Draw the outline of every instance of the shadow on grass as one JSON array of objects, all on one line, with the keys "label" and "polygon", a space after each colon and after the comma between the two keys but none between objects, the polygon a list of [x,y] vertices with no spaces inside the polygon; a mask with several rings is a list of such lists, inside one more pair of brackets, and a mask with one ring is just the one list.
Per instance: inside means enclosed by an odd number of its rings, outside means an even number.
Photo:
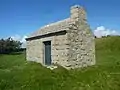
[{"label": "shadow on grass", "polygon": [[13,52],[11,53],[7,54],[9,55],[20,55],[24,53],[25,52]]},{"label": "shadow on grass", "polygon": [[24,53],[25,55],[25,51],[23,52],[16,52],[6,53],[0,54],[0,56],[7,55],[20,55]]}]

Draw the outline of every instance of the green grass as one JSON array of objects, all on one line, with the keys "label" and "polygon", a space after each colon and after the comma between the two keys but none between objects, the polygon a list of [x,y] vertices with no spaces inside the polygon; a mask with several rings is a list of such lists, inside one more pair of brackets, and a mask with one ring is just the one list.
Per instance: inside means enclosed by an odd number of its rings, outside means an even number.
[{"label": "green grass", "polygon": [[26,62],[25,59],[25,53],[13,55],[0,55],[0,90],[120,90],[120,37],[106,37],[108,38],[96,39],[96,59],[97,61],[95,66],[90,67],[81,69],[77,69],[68,71],[65,69],[61,67],[52,71],[46,68],[41,66],[40,64],[32,62]]}]

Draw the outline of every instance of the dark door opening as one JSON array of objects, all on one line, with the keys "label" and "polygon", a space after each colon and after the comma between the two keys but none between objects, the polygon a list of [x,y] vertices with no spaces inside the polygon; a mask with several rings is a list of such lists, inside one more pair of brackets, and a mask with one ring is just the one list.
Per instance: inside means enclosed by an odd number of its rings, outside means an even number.
[{"label": "dark door opening", "polygon": [[45,65],[51,65],[51,41],[46,41],[45,43],[44,41],[44,46],[45,50],[44,51],[44,55]]}]

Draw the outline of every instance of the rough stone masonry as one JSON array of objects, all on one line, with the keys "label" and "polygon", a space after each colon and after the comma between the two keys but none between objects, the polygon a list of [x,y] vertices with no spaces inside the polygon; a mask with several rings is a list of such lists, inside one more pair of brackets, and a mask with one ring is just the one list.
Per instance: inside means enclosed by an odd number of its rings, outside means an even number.
[{"label": "rough stone masonry", "polygon": [[[72,6],[70,12],[70,17],[64,20],[53,23],[50,24],[42,27],[27,38],[27,45],[26,56],[28,61],[34,61],[40,63],[45,66],[48,65],[58,65],[62,66],[67,69],[72,69],[77,68],[90,66],[95,64],[95,48],[94,35],[93,35],[87,22],[86,13],[85,9],[82,7],[78,5],[74,5],[76,6]],[[45,42],[49,44],[48,45],[46,44],[45,43]]]}]

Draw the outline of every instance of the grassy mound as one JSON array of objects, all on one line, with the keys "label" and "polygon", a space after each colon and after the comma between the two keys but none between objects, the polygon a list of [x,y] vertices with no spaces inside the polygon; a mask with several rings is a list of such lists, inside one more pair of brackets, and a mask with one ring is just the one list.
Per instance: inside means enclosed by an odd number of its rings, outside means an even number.
[{"label": "grassy mound", "polygon": [[108,37],[106,38],[96,39],[96,65],[88,68],[72,70],[68,71],[61,67],[52,71],[46,68],[41,66],[40,64],[31,62],[26,62],[25,59],[25,53],[13,55],[0,55],[0,90],[119,90],[120,88],[120,37]]}]

